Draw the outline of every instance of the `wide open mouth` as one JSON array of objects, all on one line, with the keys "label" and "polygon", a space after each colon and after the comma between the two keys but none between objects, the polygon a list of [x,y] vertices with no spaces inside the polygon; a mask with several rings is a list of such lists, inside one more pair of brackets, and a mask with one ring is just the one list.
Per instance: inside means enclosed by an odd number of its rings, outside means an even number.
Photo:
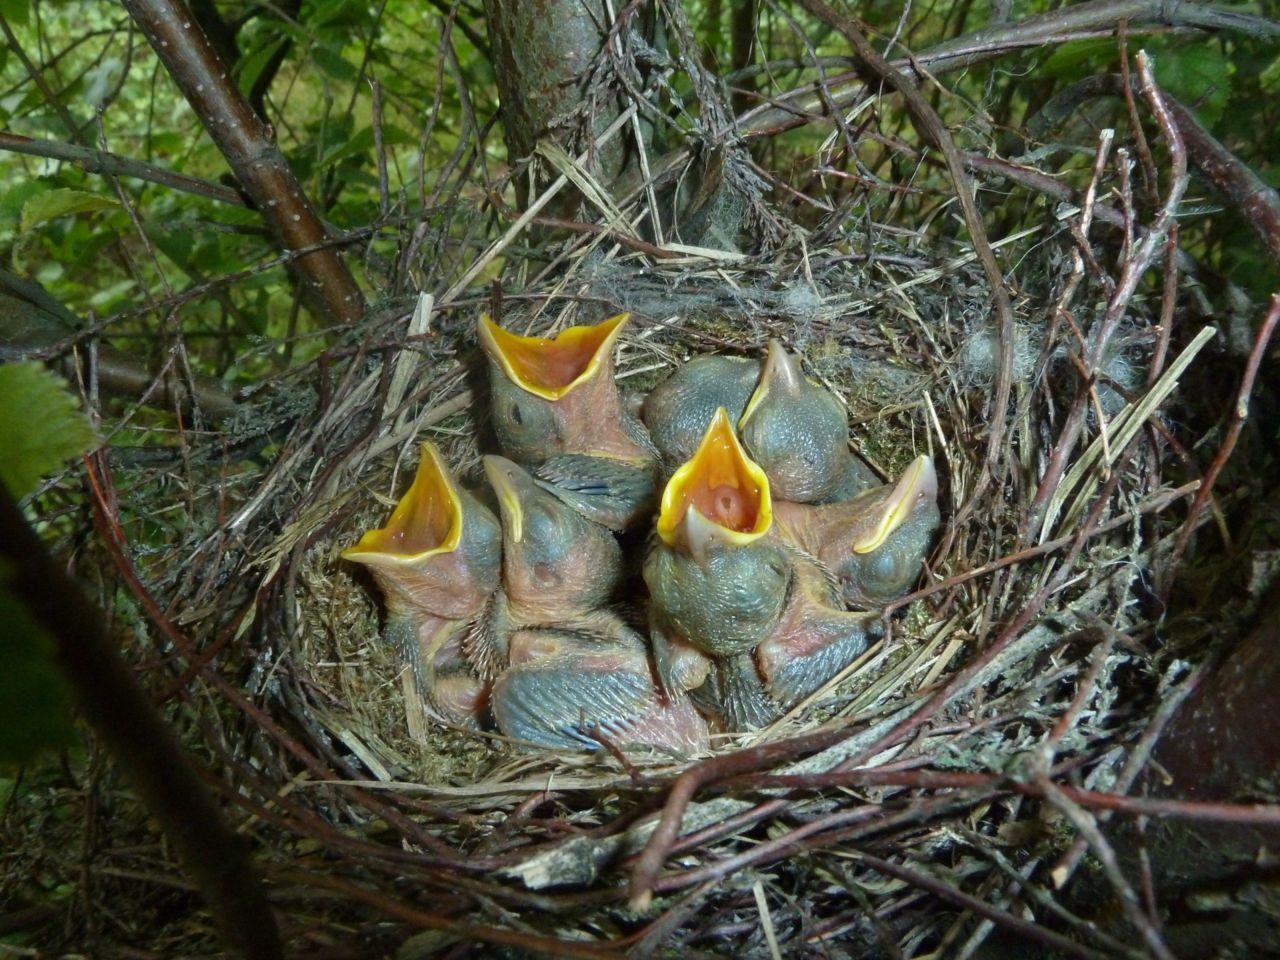
[{"label": "wide open mouth", "polygon": [[456,550],[460,542],[462,529],[462,511],[457,489],[436,447],[427,441],[421,445],[421,456],[414,482],[395,508],[386,526],[366,532],[356,545],[342,552],[342,557],[353,561],[408,564]]},{"label": "wide open mouth", "polygon": [[877,549],[925,503],[935,501],[937,496],[937,474],[932,458],[927,455],[921,455],[910,464],[881,508],[877,522],[870,532],[853,545],[853,553],[866,554]]},{"label": "wide open mouth", "polygon": [[772,505],[768,478],[760,467],[749,458],[738,440],[724,408],[720,408],[708,428],[695,455],[676,471],[664,489],[657,529],[664,543],[674,546],[679,542],[681,528],[702,527],[708,522],[718,528],[715,534],[725,541],[741,545],[757,539],[768,531],[772,522]]},{"label": "wide open mouth", "polygon": [[481,343],[488,354],[501,366],[510,380],[528,392],[548,400],[558,400],[582,383],[594,376],[609,354],[629,314],[623,313],[593,326],[573,326],[564,330],[553,339],[521,336],[502,329],[487,314],[481,317],[478,332]]}]

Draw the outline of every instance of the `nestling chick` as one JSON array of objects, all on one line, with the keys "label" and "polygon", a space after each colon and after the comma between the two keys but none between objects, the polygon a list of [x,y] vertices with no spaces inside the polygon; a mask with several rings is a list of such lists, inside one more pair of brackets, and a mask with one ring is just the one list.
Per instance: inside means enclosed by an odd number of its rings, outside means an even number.
[{"label": "nestling chick", "polygon": [[459,719],[474,719],[483,709],[492,656],[468,641],[476,622],[483,617],[489,600],[499,586],[501,563],[501,525],[487,508],[457,484],[433,443],[422,443],[421,457],[413,483],[397,505],[385,527],[367,531],[357,544],[341,553],[344,558],[367,566],[384,595],[387,613],[384,635],[410,667],[420,692],[428,701]]},{"label": "nestling chick", "polygon": [[668,469],[673,470],[694,456],[717,409],[723,407],[734,424],[739,419],[759,379],[760,365],[755,360],[704,354],[684,363],[650,393],[643,405],[641,415]]},{"label": "nestling chick", "polygon": [[723,656],[750,651],[769,635],[781,612],[789,578],[788,554],[783,544],[764,538],[773,521],[768,478],[747,456],[736,437],[724,408],[718,409],[694,457],[676,471],[664,490],[656,537],[645,559],[643,573],[655,611],[691,644],[710,655]]},{"label": "nestling chick", "polygon": [[798,365],[777,340],[771,340],[758,383],[737,423],[745,448],[770,478],[773,495],[780,500],[809,503],[845,500],[877,484],[875,476],[849,451],[847,415],[841,400],[825,388],[806,379]]},{"label": "nestling chick", "polygon": [[600,611],[568,623],[524,627],[511,635],[510,652],[512,666],[495,683],[492,699],[494,715],[504,735],[544,747],[566,750],[599,749],[601,736],[621,748],[649,747],[680,756],[707,749],[708,726],[683,693],[668,694],[655,687],[643,638],[610,613]]},{"label": "nestling chick", "polygon": [[622,575],[622,552],[611,531],[586,519],[536,483],[533,477],[514,462],[500,456],[485,456],[484,471],[496,495],[501,517],[502,543],[502,582],[512,615],[521,623],[553,622],[571,619],[604,604],[611,596]]},{"label": "nestling chick", "polygon": [[528,467],[556,493],[591,519],[621,531],[651,511],[656,494],[656,451],[642,424],[626,411],[614,378],[614,348],[628,315],[623,313],[594,326],[572,326],[553,338],[525,337],[505,331],[485,315],[479,320],[478,337],[489,362],[492,420],[504,454]]},{"label": "nestling chick", "polygon": [[[771,533],[774,509],[768,477],[741,449],[724,408],[718,410],[695,456],[675,473],[664,491],[656,538],[643,570],[653,599],[655,657],[662,682],[669,689],[694,689],[709,710],[720,715],[728,730],[758,728],[826,682],[862,651],[877,632],[874,615],[849,613],[840,606],[837,591],[819,564]],[[696,652],[704,654],[710,663],[698,664]]]},{"label": "nestling chick", "polygon": [[922,564],[940,520],[937,502],[938,480],[932,459],[924,454],[911,463],[895,485],[876,487],[846,502],[821,505],[811,505],[777,502],[774,506],[777,536],[825,564],[838,582],[844,602],[851,607],[871,607],[889,602],[905,593],[919,575]]}]

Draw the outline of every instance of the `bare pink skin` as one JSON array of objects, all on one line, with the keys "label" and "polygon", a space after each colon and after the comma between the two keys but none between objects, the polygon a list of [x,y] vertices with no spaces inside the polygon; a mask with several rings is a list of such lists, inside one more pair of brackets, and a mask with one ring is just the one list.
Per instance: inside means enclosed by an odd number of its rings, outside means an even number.
[{"label": "bare pink skin", "polygon": [[802,558],[795,561],[793,586],[775,631],[755,650],[755,660],[768,694],[785,709],[813,692],[868,647],[868,631],[875,631],[876,614],[850,613],[840,606],[838,597],[820,569]]}]

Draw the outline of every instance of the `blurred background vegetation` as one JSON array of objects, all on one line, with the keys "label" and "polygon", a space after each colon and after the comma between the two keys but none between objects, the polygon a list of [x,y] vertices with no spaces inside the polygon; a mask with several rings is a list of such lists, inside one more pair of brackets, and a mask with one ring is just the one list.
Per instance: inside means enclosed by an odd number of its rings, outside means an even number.
[{"label": "blurred background vegetation", "polygon": [[[373,304],[410,293],[411,281],[397,272],[405,238],[417,224],[429,224],[443,284],[462,272],[484,237],[454,214],[459,197],[494,223],[511,219],[514,204],[501,137],[488,135],[499,105],[479,4],[291,0],[278,4],[203,2],[192,8],[229,61],[240,88],[270,121],[296,174],[328,223],[352,238],[349,258]],[[257,214],[243,207],[123,176],[113,183],[70,162],[0,151],[0,261],[14,276],[36,280],[83,322],[96,324],[111,344],[155,361],[162,328],[180,326],[191,359],[230,385],[245,385],[316,352],[325,342],[295,295]],[[227,165],[124,10],[112,3],[4,0],[5,43],[0,46],[0,129],[27,137],[85,146],[227,186]],[[1116,70],[1119,45],[1110,37],[1021,51],[947,79],[948,94],[926,90],[962,147],[1063,172],[1092,163],[1093,142],[1078,126],[1074,138],[1041,145],[1024,139],[1025,123],[1057,93],[1081,77]],[[1158,80],[1268,182],[1277,185],[1280,60],[1273,43],[1237,34],[1168,31],[1129,42],[1153,53]],[[849,70],[847,41],[791,4],[713,1],[684,4],[707,63],[727,83],[739,112],[815,77],[814,57],[831,76]],[[934,224],[934,239],[945,239],[954,221],[936,215],[951,199],[941,166],[920,156],[906,120],[882,101],[875,133],[848,149],[826,145],[826,193],[856,197],[860,213],[909,225]],[[904,55],[998,22],[1054,9],[1046,2],[904,4],[895,0],[848,8]],[[1236,215],[1216,216],[1216,203],[1200,192],[1183,219],[1182,245],[1198,259],[1204,282],[1231,282],[1261,299],[1277,286],[1274,265]],[[812,192],[810,159],[830,136],[829,126],[811,124],[754,142],[754,156],[780,182],[772,198],[804,222],[804,204],[786,191]],[[1035,224],[1045,207],[1024,201],[1006,205],[988,194],[982,205],[996,235]],[[1102,100],[1083,111],[1088,124],[1124,126],[1123,111]],[[681,108],[698,109],[688,89],[675,88]],[[379,159],[385,158],[386,198],[379,198]],[[1274,2],[1237,7],[1272,14]],[[382,90],[377,125],[371,84]]]}]

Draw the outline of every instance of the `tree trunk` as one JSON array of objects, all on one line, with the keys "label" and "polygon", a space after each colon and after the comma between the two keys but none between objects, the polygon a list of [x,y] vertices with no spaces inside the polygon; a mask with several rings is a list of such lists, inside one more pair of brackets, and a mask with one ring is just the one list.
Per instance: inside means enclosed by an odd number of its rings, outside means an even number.
[{"label": "tree trunk", "polygon": [[[612,24],[602,0],[484,0],[488,32],[503,111],[504,130],[511,165],[532,154],[539,140],[550,137],[572,155],[582,152],[622,112],[622,99],[616,92],[592,86],[589,72],[607,41]],[[593,155],[588,169],[606,187],[615,182],[627,164],[626,138],[620,134]],[[553,216],[572,217],[579,199],[566,190],[551,203]],[[529,201],[528,179],[521,177],[516,184],[522,207]],[[544,176],[532,186],[537,191],[555,176]]]}]

